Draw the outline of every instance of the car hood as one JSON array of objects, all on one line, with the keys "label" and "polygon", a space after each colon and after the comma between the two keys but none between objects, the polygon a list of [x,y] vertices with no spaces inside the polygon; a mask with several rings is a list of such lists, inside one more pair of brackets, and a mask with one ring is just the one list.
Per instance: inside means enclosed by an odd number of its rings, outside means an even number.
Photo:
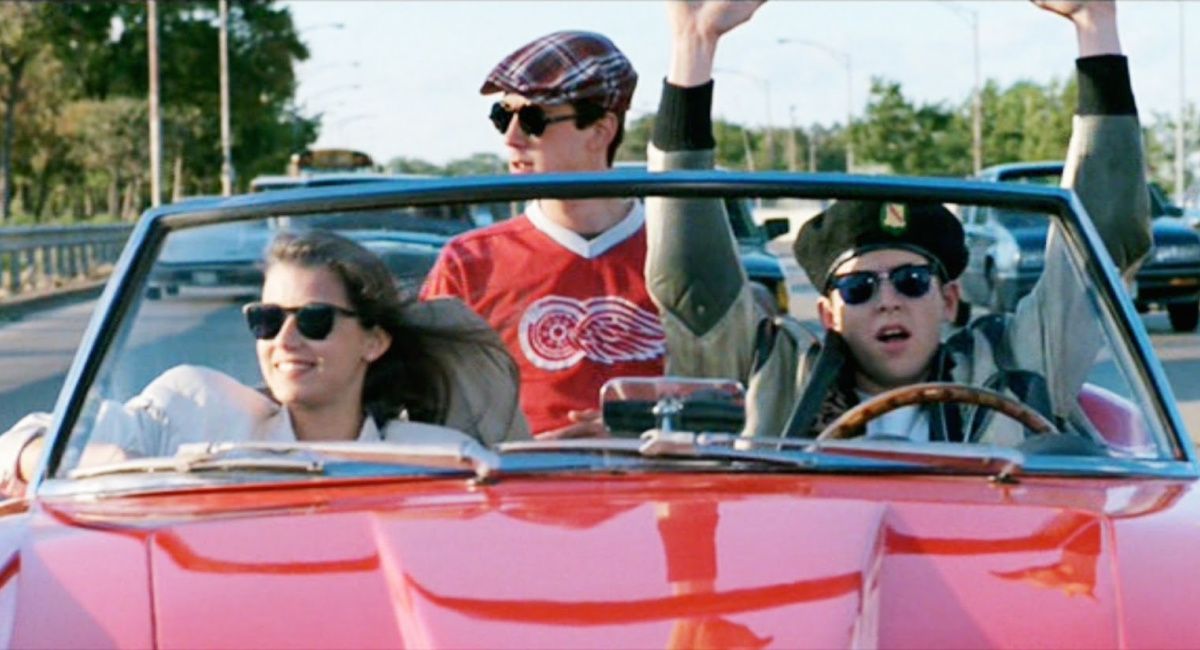
[{"label": "car hood", "polygon": [[503,481],[491,486],[448,480],[365,486],[280,488],[47,504],[0,519],[0,622],[0,639],[18,647],[638,647],[1195,647],[1200,637],[1185,624],[1200,569],[1194,513],[1200,502],[1184,482],[1032,481],[1009,487],[974,478],[913,478],[662,475]]},{"label": "car hood", "polygon": [[1152,230],[1154,245],[1175,244],[1195,244],[1200,243],[1200,236],[1193,229],[1180,219],[1175,217],[1159,217],[1152,220]]}]

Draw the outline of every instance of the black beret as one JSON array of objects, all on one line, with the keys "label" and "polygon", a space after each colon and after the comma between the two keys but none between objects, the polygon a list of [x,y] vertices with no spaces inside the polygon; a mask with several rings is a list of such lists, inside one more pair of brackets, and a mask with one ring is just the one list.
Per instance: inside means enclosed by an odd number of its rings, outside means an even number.
[{"label": "black beret", "polygon": [[940,266],[940,270],[948,281],[957,278],[965,268],[968,256],[963,229],[958,219],[939,203],[913,203],[903,204],[868,201],[840,201],[804,223],[795,240],[794,251],[796,258],[815,288],[823,293],[827,290],[830,277],[836,267],[851,258],[877,249],[892,248],[911,250],[928,258]]}]

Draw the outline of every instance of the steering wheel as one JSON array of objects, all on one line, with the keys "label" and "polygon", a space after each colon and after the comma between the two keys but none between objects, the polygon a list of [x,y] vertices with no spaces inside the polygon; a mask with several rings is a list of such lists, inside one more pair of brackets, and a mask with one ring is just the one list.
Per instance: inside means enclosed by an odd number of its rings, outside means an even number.
[{"label": "steering wheel", "polygon": [[909,385],[883,392],[851,408],[828,425],[817,437],[816,441],[839,440],[849,438],[857,431],[862,430],[869,421],[901,407],[917,404],[936,403],[957,403],[970,404],[990,408],[1012,418],[1036,434],[1061,434],[1049,420],[1032,408],[1000,392],[958,383],[929,382]]}]

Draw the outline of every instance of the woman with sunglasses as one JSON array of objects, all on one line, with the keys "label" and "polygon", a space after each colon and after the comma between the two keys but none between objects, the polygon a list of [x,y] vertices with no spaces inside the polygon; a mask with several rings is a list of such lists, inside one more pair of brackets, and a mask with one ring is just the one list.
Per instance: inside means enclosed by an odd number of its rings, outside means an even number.
[{"label": "woman with sunglasses", "polygon": [[[402,297],[382,259],[356,243],[326,230],[277,235],[268,251],[261,301],[246,305],[242,312],[253,337],[265,389],[251,388],[216,370],[197,366],[180,366],[166,371],[126,404],[103,402],[96,419],[83,463],[111,462],[127,457],[172,455],[182,443],[214,441],[345,441],[452,442],[465,440],[464,433],[487,444],[529,437],[525,421],[517,406],[517,377],[514,363],[491,328],[456,299],[420,302]],[[40,456],[48,416],[37,414],[26,417],[0,439],[0,491],[9,492],[33,471]]]},{"label": "woman with sunglasses", "polygon": [[[666,312],[669,365],[678,374],[734,378],[749,383],[748,434],[812,437],[848,409],[879,392],[927,381],[948,381],[1005,391],[1058,423],[1078,415],[1076,397],[1098,350],[1100,335],[1058,236],[1051,236],[1042,278],[1010,318],[989,315],[943,341],[942,328],[954,319],[961,296],[957,279],[968,260],[963,231],[957,219],[941,205],[840,201],[806,223],[798,234],[794,250],[797,260],[819,293],[818,312],[826,334],[821,342],[789,318],[763,323],[731,254],[721,202],[663,200],[648,205],[649,251],[646,275],[651,293]],[[1119,269],[1129,273],[1149,249],[1150,235],[1143,149],[1127,64],[1120,51],[1114,2],[1036,1],[1036,5],[1069,19],[1077,33],[1079,99],[1065,177],[1078,193]],[[672,58],[649,153],[652,169],[704,168],[712,165],[711,103],[713,58],[719,38],[752,15],[759,3],[671,2]],[[1025,433],[1006,418],[967,419],[965,409],[911,407],[869,422],[866,435],[894,435],[914,440],[961,440],[1020,445]],[[704,300],[696,300],[693,286],[705,286]]]}]

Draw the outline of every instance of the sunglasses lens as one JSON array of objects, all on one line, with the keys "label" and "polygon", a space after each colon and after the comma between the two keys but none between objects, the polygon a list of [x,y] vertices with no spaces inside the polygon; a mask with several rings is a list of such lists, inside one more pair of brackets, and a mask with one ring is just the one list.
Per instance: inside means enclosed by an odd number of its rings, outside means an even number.
[{"label": "sunglasses lens", "polygon": [[278,334],[282,327],[285,317],[283,310],[277,306],[258,303],[245,306],[244,313],[248,327],[252,334],[258,339],[272,339]]},{"label": "sunglasses lens", "polygon": [[496,129],[502,134],[506,132],[513,117],[513,113],[505,108],[500,102],[496,102],[492,106],[489,117]]},{"label": "sunglasses lens", "polygon": [[522,129],[527,135],[537,137],[543,134],[548,124],[544,111],[538,106],[528,105],[523,107],[517,112],[519,123]]},{"label": "sunglasses lens", "polygon": [[931,269],[927,266],[908,266],[895,269],[889,274],[889,278],[896,291],[909,298],[920,298],[927,293],[931,285]]},{"label": "sunglasses lens", "polygon": [[329,305],[314,304],[300,308],[296,313],[296,324],[299,331],[305,338],[312,340],[322,340],[326,338],[333,328],[335,317],[335,309]]},{"label": "sunglasses lens", "polygon": [[879,280],[871,273],[852,273],[835,279],[834,285],[845,303],[849,305],[857,305],[867,302],[874,294]]}]

